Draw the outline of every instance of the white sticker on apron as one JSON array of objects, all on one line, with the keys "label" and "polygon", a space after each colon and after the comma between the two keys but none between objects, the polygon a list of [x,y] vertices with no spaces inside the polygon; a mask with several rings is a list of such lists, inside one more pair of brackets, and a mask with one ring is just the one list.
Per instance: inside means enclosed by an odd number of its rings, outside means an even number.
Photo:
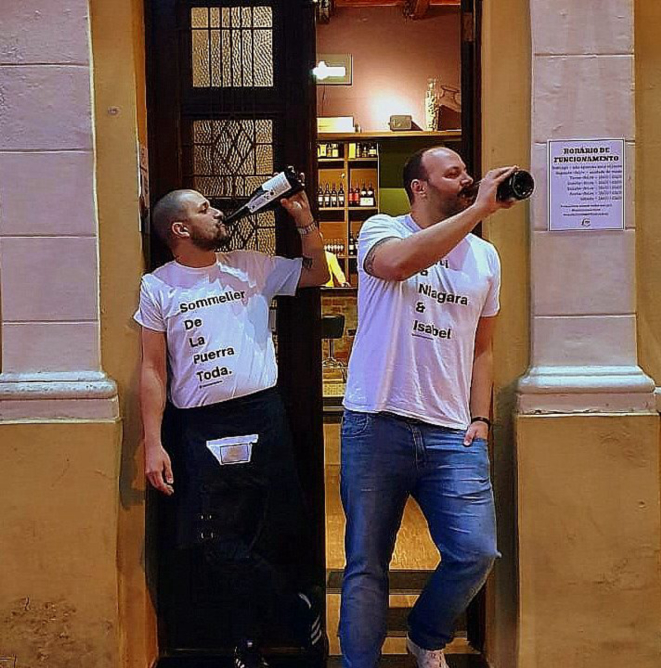
[{"label": "white sticker on apron", "polygon": [[259,434],[252,434],[250,435],[229,437],[207,441],[207,447],[219,463],[221,465],[242,464],[251,462],[252,447],[259,439]]}]

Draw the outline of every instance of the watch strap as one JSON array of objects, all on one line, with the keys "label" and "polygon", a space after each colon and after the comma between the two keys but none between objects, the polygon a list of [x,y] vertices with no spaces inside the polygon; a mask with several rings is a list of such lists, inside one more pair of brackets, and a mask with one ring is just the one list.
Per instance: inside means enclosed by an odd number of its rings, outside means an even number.
[{"label": "watch strap", "polygon": [[301,227],[297,226],[297,230],[300,235],[303,236],[307,235],[311,233],[318,228],[316,221],[312,221],[311,223],[306,226]]}]

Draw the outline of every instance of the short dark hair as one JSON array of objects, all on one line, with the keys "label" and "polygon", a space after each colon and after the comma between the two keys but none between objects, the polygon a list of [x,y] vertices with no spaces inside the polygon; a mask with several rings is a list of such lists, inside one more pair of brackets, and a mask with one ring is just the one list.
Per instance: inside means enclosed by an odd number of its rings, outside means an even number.
[{"label": "short dark hair", "polygon": [[155,205],[151,214],[151,225],[161,240],[170,247],[172,240],[172,224],[177,221],[185,221],[188,217],[185,205],[185,196],[193,191],[186,189],[180,189],[169,192],[159,199]]},{"label": "short dark hair", "polygon": [[431,149],[426,148],[419,150],[410,157],[406,162],[403,169],[403,184],[407,194],[410,203],[412,204],[414,199],[411,187],[411,181],[418,179],[427,179],[428,175],[427,171],[423,164],[423,160],[426,153]]}]

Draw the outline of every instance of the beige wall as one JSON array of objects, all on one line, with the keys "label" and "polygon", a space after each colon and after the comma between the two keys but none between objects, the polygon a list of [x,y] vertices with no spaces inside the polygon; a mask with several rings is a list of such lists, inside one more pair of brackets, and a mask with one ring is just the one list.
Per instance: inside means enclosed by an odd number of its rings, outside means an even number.
[{"label": "beige wall", "polygon": [[518,416],[517,429],[520,611],[518,668],[544,668],[558,665],[575,668],[658,667],[661,659],[661,581],[659,571],[660,522],[659,517],[659,421],[657,415],[561,415],[553,416]]},{"label": "beige wall", "polygon": [[2,565],[0,569],[0,656],[16,659],[16,668],[70,668],[74,666],[116,668],[120,665],[119,638],[120,626],[117,602],[118,576],[116,558],[119,457],[119,430],[116,422],[49,423],[36,421],[32,423],[0,423],[0,468],[3,480],[0,489]]},{"label": "beige wall", "polygon": [[[102,368],[118,383],[121,421],[43,420],[0,423],[0,463],[4,482],[0,489],[2,565],[0,572],[0,656],[16,657],[18,668],[46,665],[52,668],[77,665],[113,668],[120,666],[147,667],[155,655],[156,639],[153,607],[145,586],[144,523],[145,508],[136,396],[139,353],[138,329],[132,321],[143,263],[139,225],[137,175],[137,141],[146,137],[144,78],[144,33],[141,0],[92,0],[90,4],[92,38],[94,134],[95,163],[92,158],[79,183],[94,183],[96,211],[90,208],[86,217],[92,229],[99,225],[100,292]],[[49,14],[66,24],[66,8],[49,7]],[[76,184],[66,181],[69,208],[75,198]],[[66,30],[53,36],[53,43],[66,44]],[[36,21],[40,15],[39,1],[34,3],[35,12],[24,15]],[[21,26],[11,28],[21,35]]]},{"label": "beige wall", "polygon": [[661,44],[658,38],[658,28],[661,24],[661,3],[644,0],[635,0],[636,77],[636,115],[637,133],[636,160],[637,282],[639,345],[640,363],[644,370],[654,378],[657,386],[661,386],[661,189],[659,185],[659,175],[661,164],[661,51]]},{"label": "beige wall", "polygon": [[138,159],[137,141],[146,142],[143,4],[140,0],[91,0],[97,158],[96,170],[101,262],[102,357],[104,370],[117,382],[122,420],[122,435],[119,486],[118,549],[119,593],[123,667],[145,668],[156,653],[156,635],[153,603],[146,589],[145,556],[145,492],[137,396],[139,360],[139,329],[132,319],[137,302],[140,277],[144,270],[139,216],[137,171]]},{"label": "beige wall", "polygon": [[[489,221],[484,234],[498,247],[503,263],[503,305],[495,343],[496,375],[495,387],[494,476],[499,515],[499,538],[503,557],[489,586],[488,656],[495,667],[534,668],[557,664],[572,666],[658,665],[661,657],[658,641],[661,618],[659,606],[659,502],[658,419],[654,417],[618,416],[589,419],[576,417],[519,418],[516,456],[512,426],[516,381],[527,368],[529,340],[529,240],[527,212],[519,210]],[[661,24],[661,6],[641,0],[636,3],[636,189],[638,336],[641,366],[661,384],[661,237],[658,223],[661,200],[656,182],[661,146],[658,118],[661,107],[661,50],[655,27]],[[530,19],[527,0],[501,0],[484,4],[483,91],[483,168],[510,162],[530,164]],[[583,508],[577,507],[572,489],[590,489]],[[629,547],[646,550],[637,563],[630,562]],[[566,522],[577,524],[571,531],[582,539],[569,543]],[[575,568],[570,578],[567,567]]]},{"label": "beige wall", "polygon": [[[529,333],[529,255],[528,204],[492,217],[484,224],[484,236],[496,245],[502,261],[501,311],[495,335],[494,348],[495,365],[493,451],[492,458],[494,487],[497,505],[499,548],[503,556],[497,563],[488,587],[488,616],[487,653],[496,668],[509,668],[515,665],[517,600],[514,434],[513,419],[518,378],[525,373],[528,363]],[[530,78],[531,74],[530,23],[527,0],[500,0],[484,3],[482,64],[483,71],[482,108],[483,141],[482,154],[483,173],[492,167],[508,164],[530,167]]]}]

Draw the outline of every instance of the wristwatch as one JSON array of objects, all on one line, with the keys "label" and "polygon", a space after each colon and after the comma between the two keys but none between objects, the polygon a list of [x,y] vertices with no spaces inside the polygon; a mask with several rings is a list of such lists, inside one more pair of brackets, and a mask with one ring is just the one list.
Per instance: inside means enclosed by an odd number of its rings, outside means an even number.
[{"label": "wristwatch", "polygon": [[318,228],[317,224],[314,220],[306,226],[301,227],[297,226],[296,228],[299,234],[302,236],[308,235]]},{"label": "wristwatch", "polygon": [[491,426],[491,422],[488,418],[480,416],[476,416],[471,419],[471,424],[475,423],[476,422],[482,422],[486,424],[489,429]]}]

